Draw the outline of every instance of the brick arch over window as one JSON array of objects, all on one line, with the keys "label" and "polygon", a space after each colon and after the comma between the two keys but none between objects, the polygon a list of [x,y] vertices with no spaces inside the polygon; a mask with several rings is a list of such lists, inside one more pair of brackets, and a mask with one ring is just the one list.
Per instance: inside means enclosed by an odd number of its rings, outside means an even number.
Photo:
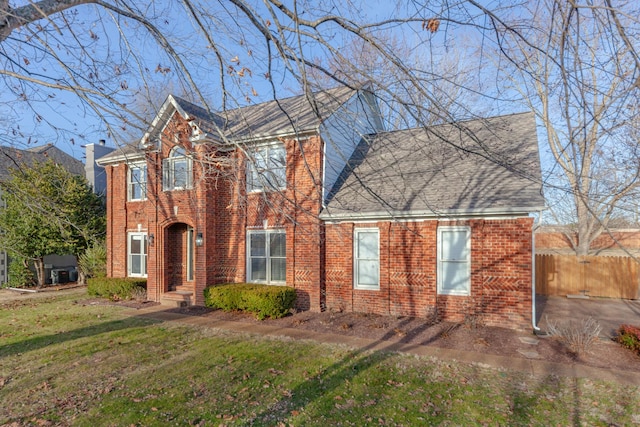
[{"label": "brick arch over window", "polygon": [[168,191],[189,189],[192,188],[193,178],[193,163],[191,157],[188,156],[185,149],[180,146],[176,146],[169,152],[169,157],[163,160],[163,190]]}]

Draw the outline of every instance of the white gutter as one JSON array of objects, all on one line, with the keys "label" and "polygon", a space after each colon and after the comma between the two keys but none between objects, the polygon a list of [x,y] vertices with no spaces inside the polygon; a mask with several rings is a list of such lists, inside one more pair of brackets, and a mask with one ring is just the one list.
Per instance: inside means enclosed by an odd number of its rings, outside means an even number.
[{"label": "white gutter", "polygon": [[[535,235],[535,231],[537,227],[534,223],[534,227],[532,227],[532,283],[531,287],[532,291],[532,317],[531,322],[534,332],[540,331],[540,329],[536,323],[536,264]],[[542,211],[539,211],[538,222],[541,220]]]},{"label": "white gutter", "polygon": [[527,216],[532,212],[539,211],[540,207],[532,207],[492,208],[468,209],[457,209],[437,211],[427,210],[393,211],[394,210],[359,213],[339,214],[335,215],[328,213],[320,214],[320,219],[329,223],[336,222],[348,222],[368,220],[397,220],[419,218],[434,218],[453,217],[476,216],[505,215],[516,216],[518,215]]},{"label": "white gutter", "polygon": [[100,166],[104,167],[108,165],[113,164],[125,162],[133,162],[141,160],[144,160],[145,156],[145,152],[131,152],[133,153],[116,155],[110,157],[106,159],[104,158],[110,156],[109,154],[101,158],[95,160],[96,164]]}]

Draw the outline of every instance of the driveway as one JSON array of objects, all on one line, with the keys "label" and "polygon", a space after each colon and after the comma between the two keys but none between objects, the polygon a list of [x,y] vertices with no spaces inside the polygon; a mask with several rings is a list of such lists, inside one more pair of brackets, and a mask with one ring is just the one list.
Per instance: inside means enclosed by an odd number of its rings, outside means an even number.
[{"label": "driveway", "polygon": [[538,325],[542,330],[546,332],[547,319],[561,324],[571,322],[579,322],[587,318],[592,317],[599,322],[602,327],[601,335],[612,339],[621,324],[631,324],[640,327],[640,300],[623,300],[600,298],[576,299],[557,296],[548,296],[537,295],[536,300],[536,314]]}]

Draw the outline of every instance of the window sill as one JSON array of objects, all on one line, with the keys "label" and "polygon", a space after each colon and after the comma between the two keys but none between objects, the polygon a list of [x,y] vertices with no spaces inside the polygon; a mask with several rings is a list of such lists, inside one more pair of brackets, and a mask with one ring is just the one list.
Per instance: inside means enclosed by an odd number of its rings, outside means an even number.
[{"label": "window sill", "polygon": [[437,294],[438,295],[451,296],[455,296],[468,297],[472,294],[468,293],[452,292],[446,292],[438,291]]},{"label": "window sill", "polygon": [[359,290],[374,291],[378,291],[380,290],[380,286],[366,286],[360,285],[358,286],[354,286],[354,290]]},{"label": "window sill", "polygon": [[163,192],[182,191],[186,191],[191,190],[194,188],[192,187],[176,187],[174,188],[167,188],[162,190]]},{"label": "window sill", "polygon": [[247,190],[247,194],[251,194],[270,193],[275,193],[284,191],[288,188],[284,187],[281,187],[283,188],[273,189],[261,189]]}]

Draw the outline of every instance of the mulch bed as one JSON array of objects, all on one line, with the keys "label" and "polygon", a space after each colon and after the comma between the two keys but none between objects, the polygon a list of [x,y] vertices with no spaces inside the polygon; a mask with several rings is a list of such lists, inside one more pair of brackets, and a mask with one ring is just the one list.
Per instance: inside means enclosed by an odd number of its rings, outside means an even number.
[{"label": "mulch bed", "polygon": [[538,336],[538,343],[534,345],[523,343],[520,338],[537,338],[531,332],[495,327],[490,327],[468,323],[435,322],[424,319],[405,317],[383,316],[363,313],[327,312],[318,313],[305,311],[292,314],[280,319],[257,320],[250,314],[242,312],[226,312],[203,307],[184,307],[170,310],[181,314],[206,317],[215,320],[220,320],[272,325],[284,328],[299,328],[320,333],[330,333],[381,341],[398,342],[417,345],[426,345],[449,349],[478,352],[518,358],[528,358],[522,353],[534,351],[539,355],[534,359],[558,363],[579,364],[600,368],[640,372],[640,356],[609,339],[600,339],[591,345],[587,353],[576,354],[569,350],[565,344],[555,337]]}]

